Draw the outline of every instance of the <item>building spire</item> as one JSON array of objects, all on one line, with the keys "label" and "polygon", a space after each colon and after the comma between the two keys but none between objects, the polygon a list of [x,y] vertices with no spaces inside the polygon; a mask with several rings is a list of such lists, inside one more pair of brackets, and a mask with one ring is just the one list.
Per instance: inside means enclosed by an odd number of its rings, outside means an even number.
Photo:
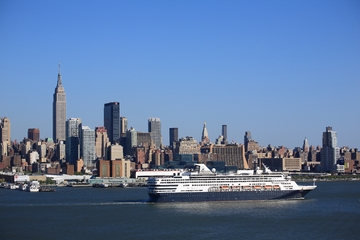
[{"label": "building spire", "polygon": [[58,70],[58,75],[57,86],[62,86],[62,78],[60,68],[60,63],[59,61]]},{"label": "building spire", "polygon": [[210,143],[208,133],[206,126],[206,122],[204,122],[202,134],[202,142],[203,144],[207,144]]},{"label": "building spire", "polygon": [[309,144],[307,138],[305,137],[303,144],[303,150],[304,152],[308,152],[309,150]]},{"label": "building spire", "polygon": [[208,137],[208,133],[206,127],[206,122],[204,122],[202,134],[202,138]]}]

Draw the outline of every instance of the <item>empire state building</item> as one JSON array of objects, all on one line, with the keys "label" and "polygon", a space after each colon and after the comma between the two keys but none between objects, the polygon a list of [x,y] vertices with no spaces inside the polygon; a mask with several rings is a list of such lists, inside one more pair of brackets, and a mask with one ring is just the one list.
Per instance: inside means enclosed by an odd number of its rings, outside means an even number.
[{"label": "empire state building", "polygon": [[53,138],[54,142],[57,142],[65,140],[66,124],[66,96],[63,85],[62,84],[62,77],[60,71],[60,65],[59,63],[59,67],[57,83],[53,97]]}]

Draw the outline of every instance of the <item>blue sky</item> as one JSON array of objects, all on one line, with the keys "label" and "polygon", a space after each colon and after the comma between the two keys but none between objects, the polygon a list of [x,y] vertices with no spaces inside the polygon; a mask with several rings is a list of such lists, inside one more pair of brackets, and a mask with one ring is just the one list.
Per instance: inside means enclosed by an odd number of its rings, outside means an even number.
[{"label": "blue sky", "polygon": [[67,118],[80,117],[84,124],[92,128],[103,125],[103,103],[118,101],[121,105],[121,116],[128,118],[129,126],[139,131],[147,131],[147,119],[151,117],[161,118],[163,141],[167,145],[169,127],[178,127],[180,137],[191,136],[200,141],[203,123],[206,122],[210,138],[213,142],[220,135],[222,124],[228,125],[228,139],[242,144],[245,131],[251,131],[253,137],[262,147],[267,145],[292,147],[301,146],[305,136],[311,145],[321,145],[322,132],[330,125],[338,134],[338,145],[360,148],[359,100],[360,80],[360,1],[355,1],[154,1],[15,1],[1,0],[0,5],[0,117],[10,117],[12,140],[20,140],[27,135],[27,128],[40,128],[41,138],[52,137],[52,100],[57,79],[58,65],[60,61],[64,87],[67,95]]}]

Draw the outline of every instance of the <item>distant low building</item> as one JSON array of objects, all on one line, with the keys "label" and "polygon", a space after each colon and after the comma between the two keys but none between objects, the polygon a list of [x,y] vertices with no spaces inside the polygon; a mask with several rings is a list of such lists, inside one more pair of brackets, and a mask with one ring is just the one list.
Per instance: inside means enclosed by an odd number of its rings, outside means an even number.
[{"label": "distant low building", "polygon": [[62,172],[63,174],[74,175],[74,164],[66,163],[65,162],[62,166]]},{"label": "distant low building", "polygon": [[123,159],[119,160],[99,160],[97,163],[98,177],[103,178],[130,178],[130,172],[132,168],[131,162],[128,160]]}]

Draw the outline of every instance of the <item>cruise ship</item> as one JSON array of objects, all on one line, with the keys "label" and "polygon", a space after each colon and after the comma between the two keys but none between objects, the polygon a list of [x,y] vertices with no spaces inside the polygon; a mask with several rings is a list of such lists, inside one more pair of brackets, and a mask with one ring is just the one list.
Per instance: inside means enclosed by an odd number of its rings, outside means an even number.
[{"label": "cruise ship", "polygon": [[299,185],[294,181],[286,173],[280,172],[273,172],[264,165],[265,170],[261,170],[257,167],[252,170],[239,170],[235,173],[221,174],[223,173],[217,173],[215,169],[210,170],[205,164],[196,164],[195,170],[186,170],[175,173],[170,177],[152,177],[148,179],[148,186],[149,202],[190,202],[213,201],[229,201],[252,200],[298,199],[304,199],[304,196],[312,190],[316,188],[315,182],[311,185]]}]

